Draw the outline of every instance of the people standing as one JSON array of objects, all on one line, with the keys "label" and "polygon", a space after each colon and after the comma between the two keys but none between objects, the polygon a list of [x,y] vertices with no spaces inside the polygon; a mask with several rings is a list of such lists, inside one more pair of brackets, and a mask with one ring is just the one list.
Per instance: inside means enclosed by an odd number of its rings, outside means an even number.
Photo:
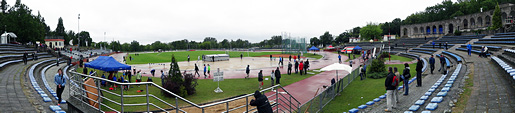
[{"label": "people standing", "polygon": [[190,62],[190,55],[187,56],[187,61]]},{"label": "people standing", "polygon": [[297,56],[294,55],[293,57],[294,61],[295,62],[296,62]]},{"label": "people standing", "polygon": [[25,66],[27,64],[27,60],[28,54],[27,52],[24,52],[23,57],[23,61]]},{"label": "people standing", "polygon": [[301,57],[299,53],[297,56],[300,61],[301,59]]},{"label": "people standing", "polygon": [[163,81],[166,79],[166,75],[164,74],[163,70],[161,70],[161,74],[162,74],[160,78],[161,78],[161,79],[162,87],[165,82]]},{"label": "people standing", "polygon": [[[294,66],[295,74],[297,74],[299,69],[298,70],[299,64],[299,62],[298,61],[293,61],[296,63],[294,64],[295,68]],[[294,55],[294,57],[295,57],[295,56]],[[294,58],[294,60],[295,60],[295,59]]]},{"label": "people standing", "polygon": [[396,89],[394,85],[392,85],[395,75],[394,74],[392,71],[392,67],[389,67],[388,70],[388,74],[385,80],[385,86],[387,93],[387,109],[385,109],[386,112],[390,112],[395,106],[394,103],[395,105],[393,98],[394,100],[394,94],[393,94],[395,89]]},{"label": "people standing", "polygon": [[198,74],[199,69],[196,63],[194,64],[195,66],[195,71],[194,75],[197,74],[199,79],[200,75],[199,72]]},{"label": "people standing", "polygon": [[264,70],[260,70],[259,74],[258,72],[258,77],[259,89],[262,89],[263,83],[263,75],[262,71]]},{"label": "people standing", "polygon": [[209,78],[211,74],[210,73],[211,67],[209,63],[207,66],[208,71],[207,69],[207,72],[209,76],[208,76]]},{"label": "people standing", "polygon": [[87,72],[88,72],[87,67],[86,68],[84,64],[83,67],[83,71],[82,69],[83,73],[83,74],[88,75]]},{"label": "people standing", "polygon": [[127,71],[127,76],[129,81],[127,82],[131,83],[132,73],[130,69]]},{"label": "people standing", "polygon": [[421,76],[422,72],[423,64],[421,60],[419,59],[421,58],[417,58],[416,72],[417,76],[416,74],[417,80],[417,86],[415,87],[421,87],[422,85],[422,74]]},{"label": "people standing", "polygon": [[273,113],[273,111],[271,105],[268,100],[267,96],[262,94],[257,90],[256,90],[254,94],[255,101],[253,98],[250,102],[251,107],[252,106],[256,106],[258,113]]},{"label": "people standing", "polygon": [[54,77],[54,82],[57,86],[56,91],[57,89],[57,94],[58,100],[57,105],[59,106],[62,101],[62,94],[64,90],[67,78],[63,74],[62,68],[61,70],[59,67],[58,72]]},{"label": "people standing", "polygon": [[446,74],[446,66],[445,65],[446,61],[444,56],[442,55],[444,54],[440,54],[440,60],[439,58],[441,66],[439,70],[438,69],[439,73],[442,69],[443,70],[442,74]]},{"label": "people standing", "polygon": [[467,51],[469,56],[471,56],[471,53],[472,47],[470,43],[468,43],[467,46]]},{"label": "people standing", "polygon": [[435,47],[435,42],[433,40],[432,45],[433,50]]},{"label": "people standing", "polygon": [[204,65],[204,74],[205,78],[207,78],[206,71],[207,73],[207,68],[205,63]]},{"label": "people standing", "polygon": [[434,70],[435,66],[434,68],[435,60],[433,57],[435,56],[431,55],[430,59],[429,57],[429,61],[431,72],[432,75]]},{"label": "people standing", "polygon": [[440,41],[439,45],[439,49],[443,48],[442,47],[442,43]]},{"label": "people standing", "polygon": [[[274,84],[275,80],[274,82],[275,76],[275,70],[272,70],[271,73],[271,86],[274,86]],[[273,89],[272,88],[272,90],[273,90]]]},{"label": "people standing", "polygon": [[287,74],[290,75],[291,75],[292,69],[292,65],[290,61],[288,64]]},{"label": "people standing", "polygon": [[366,79],[367,75],[366,76],[367,65],[365,64],[363,64],[363,68],[362,72],[365,79]]},{"label": "people standing", "polygon": [[489,47],[484,46],[484,49],[483,54],[485,58],[487,58],[488,48]]},{"label": "people standing", "polygon": [[300,61],[299,68],[300,75],[303,75],[303,67],[304,69],[303,61]]},{"label": "people standing", "polygon": [[244,58],[243,57],[243,53],[240,54],[240,59]]},{"label": "people standing", "polygon": [[403,71],[403,76],[401,76],[403,80],[404,84],[403,85],[405,90],[404,94],[405,96],[408,95],[409,91],[409,80],[411,76],[410,72],[410,68],[408,64],[406,62],[404,65],[405,67]]},{"label": "people standing", "polygon": [[279,67],[277,67],[275,71],[276,84],[280,84],[281,73],[279,69]]},{"label": "people standing", "polygon": [[393,70],[395,75],[394,79],[395,77],[394,81],[398,84],[396,86],[395,84],[394,96],[393,94],[394,100],[393,98],[394,102],[394,103],[398,103],[398,92],[397,87],[398,89],[398,85],[400,82],[400,75],[396,66],[395,68],[394,66]]},{"label": "people standing", "polygon": [[362,72],[363,68],[361,64],[358,69],[359,77],[360,75],[360,80],[363,80],[363,70]]},{"label": "people standing", "polygon": [[342,63],[341,59],[341,55],[339,53],[338,55],[339,63]]},{"label": "people standing", "polygon": [[309,66],[309,59],[306,59],[305,63],[304,64],[304,70],[303,71],[306,76],[307,74],[307,73]]},{"label": "people standing", "polygon": [[272,55],[270,55],[270,61],[272,61]]},{"label": "people standing", "polygon": [[198,56],[197,59],[198,59],[197,62],[200,61],[200,56]]},{"label": "people standing", "polygon": [[448,50],[448,42],[445,42],[445,50]]},{"label": "people standing", "polygon": [[250,70],[250,65],[247,65],[246,69],[246,73],[248,75],[244,78],[249,78]]},{"label": "people standing", "polygon": [[291,61],[292,57],[293,56],[289,55],[289,61]]}]

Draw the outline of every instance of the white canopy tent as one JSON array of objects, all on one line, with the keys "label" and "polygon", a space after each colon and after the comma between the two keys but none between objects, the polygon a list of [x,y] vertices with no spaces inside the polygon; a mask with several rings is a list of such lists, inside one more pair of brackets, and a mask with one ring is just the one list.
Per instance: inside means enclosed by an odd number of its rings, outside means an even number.
[{"label": "white canopy tent", "polygon": [[333,63],[335,64],[332,64],[321,69],[321,71],[329,71],[336,70],[336,75],[337,79],[335,80],[338,80],[338,70],[341,70],[346,71],[350,73],[352,72],[352,67],[349,66],[349,65],[337,63]]},{"label": "white canopy tent", "polygon": [[7,44],[11,42],[11,38],[17,38],[17,37],[14,33],[10,32],[6,32],[2,34],[0,40],[0,44]]}]

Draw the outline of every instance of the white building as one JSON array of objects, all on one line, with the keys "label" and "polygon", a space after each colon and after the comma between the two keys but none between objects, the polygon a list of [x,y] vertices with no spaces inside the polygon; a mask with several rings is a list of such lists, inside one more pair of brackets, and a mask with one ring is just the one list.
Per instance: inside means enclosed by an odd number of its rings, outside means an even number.
[{"label": "white building", "polygon": [[355,38],[352,37],[348,39],[350,40],[349,41],[350,43],[355,42],[359,42],[360,40],[360,38],[358,37],[353,37]]},{"label": "white building", "polygon": [[64,41],[66,40],[62,39],[45,39],[45,43],[48,47],[53,48],[64,48]]},{"label": "white building", "polygon": [[383,37],[383,41],[387,41],[392,39],[396,39],[396,35],[384,35]]}]

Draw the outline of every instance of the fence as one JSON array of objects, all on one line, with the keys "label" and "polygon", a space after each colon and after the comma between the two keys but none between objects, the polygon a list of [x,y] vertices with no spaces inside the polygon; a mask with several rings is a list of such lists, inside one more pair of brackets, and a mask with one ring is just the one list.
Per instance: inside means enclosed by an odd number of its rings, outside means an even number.
[{"label": "fence", "polygon": [[[347,87],[356,77],[359,77],[359,69],[356,69],[343,78],[340,79],[334,84],[325,88],[322,92],[318,94],[314,97],[305,103],[300,107],[300,111],[302,112],[306,112],[313,113],[322,112],[323,107],[325,106],[331,101],[335,98],[335,96],[339,95],[339,93],[343,91],[343,89]],[[364,63],[369,65],[372,60],[371,60],[371,59]]]},{"label": "fence", "polygon": [[[108,110],[116,112],[136,112],[134,111],[125,111],[124,107],[139,106],[144,106],[147,108],[141,111],[152,112],[174,112],[178,113],[195,112],[203,112],[201,113],[219,111],[224,108],[223,112],[252,112],[256,111],[256,107],[252,106],[249,107],[250,97],[252,100],[253,93],[248,94],[217,102],[200,105],[196,104],[173,93],[152,82],[124,83],[113,81],[107,79],[94,76],[91,76],[75,72],[72,68],[69,72],[70,74],[70,97],[68,101],[69,102],[73,101],[75,106],[80,106],[87,109],[90,112],[106,112],[103,110]],[[300,107],[301,103],[297,100],[279,84],[259,91],[266,94],[275,112],[300,112]],[[143,85],[146,89],[145,94],[137,95],[132,95],[124,94],[124,90],[120,90],[118,93],[101,88],[101,82],[104,81],[108,84],[111,84],[119,86],[136,85]],[[156,96],[149,91],[149,86],[158,88],[160,90],[175,96],[175,100],[170,103]],[[138,97],[147,99],[144,101],[139,101],[139,103],[129,102],[124,102],[124,100]],[[237,105],[233,105],[235,101],[241,100],[245,99],[245,104]],[[95,85],[85,84],[84,81],[88,81],[94,80],[93,81]],[[114,103],[114,105],[108,106],[105,102]],[[189,107],[180,107],[179,102],[185,106]],[[115,95],[109,98],[104,95]],[[87,88],[97,90],[95,91],[87,90]],[[97,96],[97,99],[91,98],[91,96]],[[160,105],[155,103],[165,103]],[[224,106],[223,108],[219,106]]]}]

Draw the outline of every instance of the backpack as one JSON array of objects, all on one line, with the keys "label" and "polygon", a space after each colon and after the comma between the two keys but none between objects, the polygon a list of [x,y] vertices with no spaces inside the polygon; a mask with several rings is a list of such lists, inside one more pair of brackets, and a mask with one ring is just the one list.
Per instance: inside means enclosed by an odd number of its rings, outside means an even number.
[{"label": "backpack", "polygon": [[394,76],[392,82],[392,84],[390,84],[394,87],[398,86],[398,82],[397,78],[398,80],[397,76]]}]

